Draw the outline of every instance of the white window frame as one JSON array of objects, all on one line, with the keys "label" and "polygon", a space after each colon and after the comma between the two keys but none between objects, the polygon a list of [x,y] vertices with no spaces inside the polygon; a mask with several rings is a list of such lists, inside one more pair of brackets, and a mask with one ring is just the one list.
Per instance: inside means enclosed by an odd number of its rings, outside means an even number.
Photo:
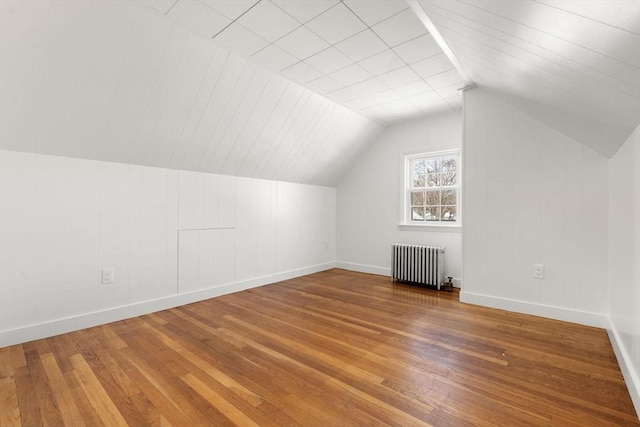
[{"label": "white window frame", "polygon": [[[414,153],[404,155],[402,167],[403,175],[402,183],[401,212],[400,226],[423,227],[454,228],[461,228],[462,224],[462,212],[461,208],[462,190],[462,161],[459,149],[452,149],[439,151]],[[411,184],[412,178],[411,161],[417,159],[450,156],[456,156],[456,221],[415,221],[411,219]]]}]

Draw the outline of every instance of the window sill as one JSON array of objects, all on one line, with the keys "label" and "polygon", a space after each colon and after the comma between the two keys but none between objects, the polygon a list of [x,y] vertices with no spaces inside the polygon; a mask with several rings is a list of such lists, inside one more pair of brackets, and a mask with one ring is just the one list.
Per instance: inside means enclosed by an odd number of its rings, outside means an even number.
[{"label": "window sill", "polygon": [[458,233],[462,231],[462,226],[459,224],[424,224],[402,223],[398,223],[399,230],[412,231],[450,232]]}]

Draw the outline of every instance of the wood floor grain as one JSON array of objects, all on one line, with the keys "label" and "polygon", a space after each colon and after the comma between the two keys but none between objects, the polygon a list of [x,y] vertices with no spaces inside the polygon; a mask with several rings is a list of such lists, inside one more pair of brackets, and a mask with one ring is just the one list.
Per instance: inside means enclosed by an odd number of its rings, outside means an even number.
[{"label": "wood floor grain", "polygon": [[640,426],[605,330],[458,303],[458,293],[439,292],[390,282],[388,278],[336,269],[107,325],[0,349],[0,426],[24,425],[111,426],[427,426]]}]

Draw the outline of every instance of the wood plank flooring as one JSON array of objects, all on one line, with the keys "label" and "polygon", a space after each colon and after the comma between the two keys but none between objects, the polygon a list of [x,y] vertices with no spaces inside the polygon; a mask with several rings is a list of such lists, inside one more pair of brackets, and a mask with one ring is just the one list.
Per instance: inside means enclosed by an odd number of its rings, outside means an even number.
[{"label": "wood plank flooring", "polygon": [[0,425],[139,426],[381,426],[530,426],[640,426],[605,331],[604,330],[458,303],[457,293],[448,293],[391,283],[388,278],[336,269],[173,309],[63,335],[0,349]]}]

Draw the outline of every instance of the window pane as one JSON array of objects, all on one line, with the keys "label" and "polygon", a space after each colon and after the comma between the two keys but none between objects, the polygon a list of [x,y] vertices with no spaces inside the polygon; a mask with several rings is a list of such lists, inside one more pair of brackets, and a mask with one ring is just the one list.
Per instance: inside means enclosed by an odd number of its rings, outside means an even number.
[{"label": "window pane", "polygon": [[446,173],[440,174],[440,176],[439,181],[441,186],[454,186],[456,185],[457,177],[455,172],[449,172],[451,173]]},{"label": "window pane", "polygon": [[412,174],[415,175],[424,175],[425,173],[425,161],[423,160],[416,160],[412,161]]},{"label": "window pane", "polygon": [[428,175],[427,176],[427,181],[426,186],[429,187],[439,187],[440,185],[441,179],[439,174],[430,174]]},{"label": "window pane", "polygon": [[441,209],[442,214],[441,216],[441,220],[444,221],[455,221],[456,219],[456,207],[454,206],[442,206]]},{"label": "window pane", "polygon": [[452,172],[457,170],[456,159],[452,157],[443,157],[441,161],[441,172]]},{"label": "window pane", "polygon": [[440,171],[439,159],[438,158],[435,158],[431,159],[427,159],[425,160],[426,168],[426,172],[429,173],[436,173]]},{"label": "window pane", "polygon": [[439,205],[441,204],[440,199],[440,191],[427,191],[426,194],[426,205],[428,206]]},{"label": "window pane", "polygon": [[420,156],[412,155],[407,157],[408,176],[409,182],[407,190],[409,194],[409,200],[405,209],[408,209],[406,221],[424,221],[434,222],[446,221],[453,222],[460,221],[457,217],[458,193],[458,154],[450,153],[439,156],[435,153],[426,153]]},{"label": "window pane", "polygon": [[443,190],[442,193],[442,199],[441,203],[444,205],[455,205],[457,204],[456,199],[456,195],[457,191],[455,190]]},{"label": "window pane", "polygon": [[428,221],[439,221],[440,219],[440,208],[439,206],[437,207],[430,207],[426,208],[425,213],[425,220]]},{"label": "window pane", "polygon": [[413,208],[412,209],[412,213],[411,220],[416,221],[423,221],[424,219],[424,208],[420,207],[421,208],[415,207]]},{"label": "window pane", "polygon": [[424,192],[412,192],[411,195],[411,205],[414,206],[423,206],[425,201]]}]

